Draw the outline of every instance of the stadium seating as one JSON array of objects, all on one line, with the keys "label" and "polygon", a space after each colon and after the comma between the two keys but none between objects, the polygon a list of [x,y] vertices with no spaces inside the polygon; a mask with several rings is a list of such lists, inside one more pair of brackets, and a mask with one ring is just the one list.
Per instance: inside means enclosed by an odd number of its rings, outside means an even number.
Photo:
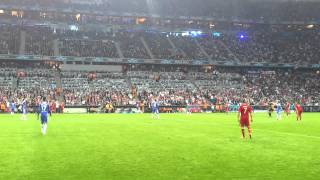
[{"label": "stadium seating", "polygon": [[[278,100],[283,103],[287,102],[302,101],[306,105],[319,105],[320,99],[320,81],[319,74],[313,72],[297,70],[262,71],[257,74],[253,75],[245,71],[242,72],[227,68],[217,68],[214,72],[192,71],[187,72],[175,71],[155,71],[151,68],[149,71],[136,69],[131,70],[125,73],[119,72],[97,72],[75,71],[61,71],[61,78],[62,94],[57,91],[57,77],[54,75],[58,72],[49,68],[45,68],[40,64],[16,64],[11,62],[9,63],[1,63],[0,73],[1,77],[0,79],[1,97],[11,99],[26,96],[31,97],[34,101],[39,96],[45,95],[54,100],[63,97],[66,105],[88,105],[99,106],[103,105],[107,102],[111,102],[115,105],[134,105],[137,100],[142,100],[148,104],[153,98],[159,98],[161,105],[183,105],[190,100],[201,102],[205,100],[215,103],[237,103],[243,98],[249,98],[251,103],[255,105],[265,105],[270,101],[274,101]],[[22,75],[18,73],[23,71]]]},{"label": "stadium seating", "polygon": [[53,56],[54,54],[53,44],[54,36],[53,32],[51,28],[41,27],[27,27],[23,29],[26,31],[25,39],[25,54],[30,55],[42,55]]},{"label": "stadium seating", "polygon": [[78,39],[65,39],[61,41],[60,51],[61,55],[66,56],[87,57],[108,57],[112,58],[114,57],[118,57],[117,51],[113,41],[111,40],[98,40]]},{"label": "stadium seating", "polygon": [[9,25],[1,25],[0,28],[0,54],[17,54],[19,53],[20,43],[20,33],[19,29]]},{"label": "stadium seating", "polygon": [[156,59],[174,59],[174,58],[177,54],[176,50],[171,46],[166,36],[162,34],[154,33],[146,33],[144,36],[144,38],[147,43],[148,44],[151,51]]},{"label": "stadium seating", "polygon": [[[125,58],[150,59],[202,60],[208,60],[230,62],[237,61],[240,63],[256,62],[273,63],[290,63],[307,65],[312,64],[317,64],[320,57],[318,50],[320,46],[318,42],[320,39],[320,34],[314,29],[305,29],[300,31],[299,28],[293,28],[289,33],[286,28],[278,27],[277,31],[263,30],[259,28],[253,28],[246,34],[224,33],[219,37],[214,37],[206,33],[202,36],[198,37],[192,37],[172,35],[165,33],[153,32],[153,33],[141,31],[137,32],[132,32],[121,30],[116,32],[86,31],[56,30],[46,26],[14,26],[2,25],[0,28],[0,54],[19,54],[23,53],[27,55],[43,55],[47,56],[56,55],[80,57],[101,57],[118,58],[123,56]],[[19,41],[25,38],[25,43]]]},{"label": "stadium seating", "polygon": [[65,102],[66,100],[66,105],[83,105],[87,104],[92,105],[104,105],[107,101],[122,104],[123,97],[127,97],[127,93],[131,90],[125,78],[122,73],[102,72],[94,72],[95,77],[91,79],[88,75],[91,73],[87,72],[81,72],[63,71],[62,74],[62,84],[64,96]]},{"label": "stadium seating", "polygon": [[[160,104],[184,104],[191,99],[200,101],[216,99],[214,102],[227,102],[238,103],[246,94],[252,104],[263,105],[272,100],[278,100],[282,102],[299,100],[303,99],[306,105],[314,105],[319,104],[319,75],[311,71],[304,71],[300,69],[272,69],[273,74],[264,74],[260,72],[258,75],[252,76],[246,71],[235,70],[229,67],[217,67],[216,71],[208,73],[202,70],[190,68],[182,72],[183,67],[179,69],[164,70],[156,67],[150,69],[146,68],[136,69],[117,73],[113,72],[92,72],[95,77],[89,77],[87,71],[57,71],[46,65],[33,62],[25,63],[23,55],[89,57],[106,57],[118,60],[122,58],[153,59],[173,59],[183,61],[200,60],[232,62],[237,61],[244,64],[251,62],[278,63],[290,63],[297,66],[319,64],[320,34],[316,28],[303,28],[296,26],[269,25],[267,29],[255,24],[249,27],[241,27],[239,31],[235,25],[223,28],[218,36],[213,35],[211,31],[203,31],[201,35],[196,37],[162,31],[132,30],[128,28],[117,28],[107,31],[102,31],[83,28],[75,30],[56,28],[45,25],[1,25],[0,26],[0,54],[6,55],[3,61],[7,61],[7,55],[18,55],[22,63],[1,62],[0,73],[0,89],[6,90],[5,97],[11,95],[10,90],[21,95],[26,92],[30,96],[38,96],[34,92],[49,96],[53,99],[63,97],[67,105],[102,105],[108,101],[118,105],[134,104],[138,100],[143,100],[148,103],[155,97],[161,98]],[[61,95],[55,90],[58,84],[63,90]],[[269,68],[261,69],[253,69],[257,71],[269,71]],[[247,33],[239,34],[243,29]],[[60,74],[61,81],[57,82]]]},{"label": "stadium seating", "polygon": [[124,57],[129,58],[136,58],[149,59],[151,58],[143,44],[140,38],[139,34],[133,33],[124,32],[120,32],[119,34],[118,32],[116,37],[120,44],[120,47],[123,52]]}]

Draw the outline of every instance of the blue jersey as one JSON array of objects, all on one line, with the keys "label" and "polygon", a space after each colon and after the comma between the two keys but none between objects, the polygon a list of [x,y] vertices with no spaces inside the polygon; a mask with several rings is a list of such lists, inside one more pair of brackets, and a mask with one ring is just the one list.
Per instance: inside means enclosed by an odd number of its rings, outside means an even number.
[{"label": "blue jersey", "polygon": [[276,112],[279,113],[282,111],[282,108],[280,104],[277,104],[276,107]]},{"label": "blue jersey", "polygon": [[14,111],[16,107],[15,103],[11,103],[10,108],[11,106],[11,111],[13,112]]},{"label": "blue jersey", "polygon": [[159,113],[159,106],[157,102],[152,102],[151,106],[152,108],[152,113]]},{"label": "blue jersey", "polygon": [[50,109],[48,104],[45,102],[44,102],[40,104],[39,108],[39,112],[41,115],[42,116],[48,116],[48,113],[50,113]]},{"label": "blue jersey", "polygon": [[46,124],[48,120],[48,114],[51,113],[50,110],[49,105],[45,102],[44,102],[40,104],[39,107],[39,113],[41,116],[41,122],[42,124]]}]

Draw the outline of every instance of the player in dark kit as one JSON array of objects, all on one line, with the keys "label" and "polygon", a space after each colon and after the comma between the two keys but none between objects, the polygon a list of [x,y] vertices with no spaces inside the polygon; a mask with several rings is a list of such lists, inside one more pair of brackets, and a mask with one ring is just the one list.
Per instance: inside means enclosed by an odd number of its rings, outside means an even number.
[{"label": "player in dark kit", "polygon": [[296,114],[297,121],[301,120],[299,121],[301,121],[302,117],[302,114],[303,110],[301,106],[302,105],[300,105],[296,102],[294,106]]},{"label": "player in dark kit", "polygon": [[253,122],[252,113],[252,108],[244,99],[244,101],[240,106],[238,112],[238,119],[241,130],[242,136],[242,138],[245,138],[245,127],[247,127],[248,131],[248,133],[251,140],[252,137],[252,133],[250,125],[249,116],[250,114],[250,118],[251,122]]},{"label": "player in dark kit", "polygon": [[45,97],[43,97],[43,102],[39,105],[39,109],[38,111],[41,117],[41,131],[44,136],[46,134],[48,119],[48,115],[49,113],[51,117],[51,112],[48,104]]},{"label": "player in dark kit", "polygon": [[274,104],[273,103],[269,103],[268,112],[270,119],[272,115],[272,113],[274,110]]}]

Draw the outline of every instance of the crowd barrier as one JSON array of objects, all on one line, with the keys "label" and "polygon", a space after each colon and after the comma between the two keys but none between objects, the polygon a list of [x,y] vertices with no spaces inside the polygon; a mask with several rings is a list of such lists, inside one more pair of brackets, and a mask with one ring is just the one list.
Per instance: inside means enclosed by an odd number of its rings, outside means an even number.
[{"label": "crowd barrier", "polygon": [[[107,111],[104,107],[105,106],[66,106],[63,110],[63,112],[59,109],[57,109],[58,114],[59,113],[114,113],[141,113],[141,110],[146,113],[150,113],[151,112],[151,108],[147,106],[142,109],[139,107],[132,105],[129,105],[125,106],[114,106],[114,107],[111,111]],[[193,112],[194,113],[224,113],[227,111],[225,106],[221,105],[209,106],[191,106],[187,108],[186,106],[180,106],[160,106],[159,109],[160,113],[182,113],[187,111],[187,109]],[[320,106],[302,106],[304,112],[320,112]],[[255,112],[265,112],[268,110],[268,106],[252,106]],[[236,112],[238,111],[238,107],[237,105],[233,105],[228,107],[228,112]],[[29,107],[28,110],[29,113],[34,113],[38,110],[37,109],[36,107]],[[8,113],[8,111],[3,111],[5,112],[0,112],[1,113]],[[15,111],[19,113],[19,108]]]},{"label": "crowd barrier", "polygon": [[[99,106],[66,106],[64,110],[64,113],[105,113],[106,111],[105,107]],[[192,106],[188,108],[195,113],[203,113],[207,112],[208,113],[212,112],[213,113],[226,112],[226,107],[221,105],[217,105],[213,106],[209,106],[205,107],[201,106]],[[115,113],[140,113],[142,109],[138,107],[133,105],[129,105],[127,106],[114,106],[114,109],[110,112]],[[159,107],[160,113],[179,113],[188,111],[186,106],[161,106]],[[304,112],[320,112],[320,106],[302,106]],[[268,110],[268,106],[252,106],[255,112],[265,112]],[[235,106],[229,106],[229,112],[237,112],[238,110],[238,106],[234,105]],[[144,111],[145,113],[149,113],[151,112],[151,108],[149,107],[144,107]]]}]

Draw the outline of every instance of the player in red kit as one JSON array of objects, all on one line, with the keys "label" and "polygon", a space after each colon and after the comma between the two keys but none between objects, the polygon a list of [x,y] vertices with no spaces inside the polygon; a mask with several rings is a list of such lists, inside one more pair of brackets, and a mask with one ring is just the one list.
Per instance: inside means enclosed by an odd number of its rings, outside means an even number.
[{"label": "player in red kit", "polygon": [[238,111],[238,119],[240,126],[242,134],[242,138],[245,138],[245,127],[247,127],[249,136],[251,140],[252,134],[251,128],[250,125],[249,116],[250,114],[250,118],[251,122],[253,122],[252,113],[252,108],[244,99],[244,103],[241,104]]},{"label": "player in red kit", "polygon": [[300,122],[302,118],[302,114],[303,110],[301,106],[302,105],[299,105],[296,101],[295,106],[294,104],[297,119],[298,122],[300,119]]},{"label": "player in red kit", "polygon": [[287,102],[286,106],[285,107],[285,111],[287,115],[287,117],[290,113],[290,104],[291,106],[290,102]]}]

